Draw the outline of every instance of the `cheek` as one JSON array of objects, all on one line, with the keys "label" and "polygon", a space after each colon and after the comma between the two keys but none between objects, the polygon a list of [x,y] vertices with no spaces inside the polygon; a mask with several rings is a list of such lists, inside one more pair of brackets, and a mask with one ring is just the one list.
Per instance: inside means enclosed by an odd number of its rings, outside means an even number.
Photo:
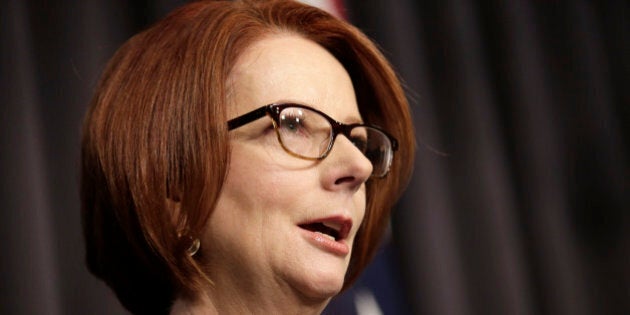
[{"label": "cheek", "polygon": [[367,193],[366,184],[364,183],[358,191],[354,194],[353,199],[358,210],[359,209],[360,209],[361,217],[362,218],[365,213],[366,209],[366,205],[367,199],[366,195]]},{"label": "cheek", "polygon": [[355,218],[354,218],[356,223],[358,223],[354,225],[358,228],[362,224],[365,217],[365,214],[367,210],[366,207],[366,194],[365,183],[362,188],[357,191],[353,197],[353,201],[355,205],[356,213]]},{"label": "cheek", "polygon": [[280,148],[273,147],[273,143],[267,143],[263,140],[263,144],[242,144],[234,145],[228,173],[221,194],[221,198],[228,207],[227,211],[234,212],[230,215],[247,216],[250,221],[258,217],[262,220],[271,215],[278,212],[286,211],[296,199],[296,196],[311,192],[313,187],[307,183],[307,178],[312,178],[312,174],[308,175],[303,172],[294,170],[305,167],[305,162],[312,163],[311,161],[304,161],[290,156]]}]

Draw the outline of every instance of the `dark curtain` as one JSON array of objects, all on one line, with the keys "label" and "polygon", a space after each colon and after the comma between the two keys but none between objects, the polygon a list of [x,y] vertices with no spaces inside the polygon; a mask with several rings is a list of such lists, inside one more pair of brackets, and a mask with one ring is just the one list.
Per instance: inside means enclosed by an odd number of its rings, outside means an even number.
[{"label": "dark curtain", "polygon": [[395,239],[401,254],[409,299],[416,314],[630,314],[630,204],[628,158],[630,105],[629,82],[630,76],[629,3],[622,1],[420,1],[402,0],[396,1],[352,1],[351,20],[380,43],[405,81],[413,107],[419,140],[413,180],[395,215],[394,224]]},{"label": "dark curtain", "polygon": [[[422,314],[630,314],[630,217],[628,184],[630,47],[629,4],[623,1],[472,1],[346,0],[348,18],[379,43],[405,82],[414,113],[418,137],[416,168],[410,187],[396,209],[392,226],[393,238],[367,275],[367,279],[384,274],[402,278],[405,292],[388,299],[410,305],[390,312]],[[1,2],[0,21],[0,171],[0,314],[125,314],[112,293],[85,269],[80,225],[77,181],[80,124],[95,83],[107,59],[124,40],[185,1],[11,0]],[[373,289],[377,298],[398,290],[378,284],[397,285],[396,281],[379,280]]]}]

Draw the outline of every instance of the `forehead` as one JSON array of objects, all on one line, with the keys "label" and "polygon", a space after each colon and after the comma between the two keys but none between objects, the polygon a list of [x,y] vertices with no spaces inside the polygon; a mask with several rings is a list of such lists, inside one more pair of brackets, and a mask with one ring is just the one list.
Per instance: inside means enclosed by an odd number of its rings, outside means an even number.
[{"label": "forehead", "polygon": [[309,105],[326,113],[339,120],[351,119],[356,120],[358,116],[358,110],[352,82],[347,72],[339,61],[325,49],[314,42],[292,34],[276,34],[258,41],[248,47],[238,59],[229,77],[229,106],[228,113],[230,118],[234,117],[266,104],[281,102],[291,102]]}]

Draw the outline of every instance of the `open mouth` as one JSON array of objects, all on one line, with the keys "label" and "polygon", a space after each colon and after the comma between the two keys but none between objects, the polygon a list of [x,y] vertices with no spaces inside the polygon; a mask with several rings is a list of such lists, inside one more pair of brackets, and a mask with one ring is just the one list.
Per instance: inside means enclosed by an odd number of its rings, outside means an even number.
[{"label": "open mouth", "polygon": [[333,241],[337,241],[345,239],[348,235],[352,225],[351,220],[342,218],[331,218],[327,219],[324,219],[297,225],[301,228],[319,234]]},{"label": "open mouth", "polygon": [[326,237],[336,242],[339,238],[339,231],[320,222],[316,223],[305,224],[299,225],[299,226],[304,229],[313,232],[321,234]]}]

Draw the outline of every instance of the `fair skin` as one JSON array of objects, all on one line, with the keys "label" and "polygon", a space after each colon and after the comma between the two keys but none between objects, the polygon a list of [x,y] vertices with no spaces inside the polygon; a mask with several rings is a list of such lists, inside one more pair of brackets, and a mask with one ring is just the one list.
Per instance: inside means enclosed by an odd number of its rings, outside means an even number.
[{"label": "fair skin", "polygon": [[[371,164],[345,136],[338,136],[328,157],[319,161],[303,160],[287,154],[281,147],[271,126],[271,120],[265,117],[230,132],[231,156],[227,177],[220,197],[201,241],[201,250],[206,261],[205,268],[214,284],[208,286],[197,301],[176,301],[171,314],[319,314],[330,300],[342,288],[349,263],[354,239],[364,217],[366,204],[365,183],[372,170]],[[342,122],[353,123],[361,121],[353,86],[348,74],[340,63],[327,51],[313,42],[292,34],[273,34],[255,43],[240,56],[230,76],[229,107],[230,119],[267,104],[282,102],[293,102],[311,106]],[[345,226],[348,230],[345,236],[334,241],[302,227],[307,223],[318,222],[331,226]]]}]

